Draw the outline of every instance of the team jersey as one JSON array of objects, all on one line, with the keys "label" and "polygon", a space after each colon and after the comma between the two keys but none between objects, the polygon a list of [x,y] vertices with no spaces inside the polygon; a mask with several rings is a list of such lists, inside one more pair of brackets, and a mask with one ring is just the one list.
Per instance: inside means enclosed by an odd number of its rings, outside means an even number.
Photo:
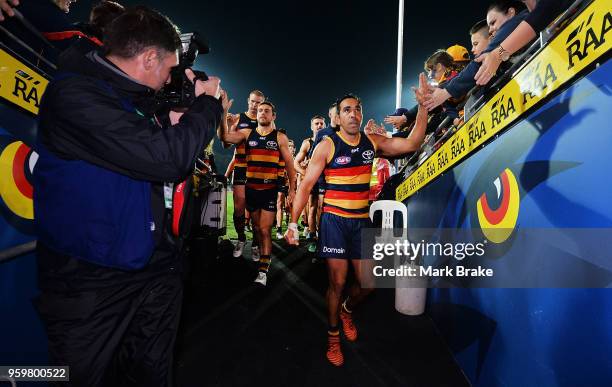
[{"label": "team jersey", "polygon": [[278,178],[278,186],[281,187],[286,186],[288,181],[286,169],[285,168],[286,164],[284,160],[280,154],[279,166],[277,178]]},{"label": "team jersey", "polygon": [[371,170],[375,154],[374,144],[370,141],[364,133],[360,133],[359,140],[353,144],[344,139],[339,131],[328,136],[324,141],[330,141],[333,149],[327,159],[327,165],[324,171],[326,189],[323,201],[323,212],[331,213],[345,218],[369,218],[369,194]]},{"label": "team jersey", "polygon": [[[234,168],[246,168],[247,166],[246,158],[245,141],[235,146],[235,161]],[[238,130],[243,129],[250,129],[255,130],[258,125],[256,119],[252,119],[245,113],[240,113],[240,118],[237,127]]]},{"label": "team jersey", "polygon": [[258,190],[273,189],[277,188],[280,159],[281,159],[278,140],[278,131],[275,129],[263,137],[255,128],[251,132],[246,142],[246,157],[247,165],[246,176],[247,178],[246,187]]},{"label": "team jersey", "polygon": [[311,137],[306,140],[309,142],[309,149],[307,153],[306,160],[308,160],[311,158],[314,151],[314,141]]}]

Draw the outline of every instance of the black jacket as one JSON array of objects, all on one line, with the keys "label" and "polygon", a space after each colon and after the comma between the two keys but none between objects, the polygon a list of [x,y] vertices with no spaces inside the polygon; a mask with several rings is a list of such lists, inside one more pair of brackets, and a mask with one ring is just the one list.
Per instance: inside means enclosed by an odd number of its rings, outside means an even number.
[{"label": "black jacket", "polygon": [[[153,116],[155,104],[154,91],[132,79],[111,63],[93,51],[84,55],[79,49],[69,49],[62,54],[58,75],[59,80],[51,83],[42,98],[40,113],[39,142],[53,155],[65,160],[80,160],[134,179],[152,182],[151,206],[155,227],[155,250],[149,264],[142,271],[143,276],[161,271],[174,270],[176,264],[177,246],[169,231],[169,214],[164,205],[163,182],[175,182],[184,178],[192,171],[196,157],[212,139],[221,118],[223,109],[219,101],[211,96],[199,96],[177,125],[166,127],[160,127]],[[49,250],[47,246],[41,246],[39,253],[42,285],[46,279],[70,279],[70,286],[81,281],[86,287],[91,283],[112,282],[119,279],[132,280],[140,274],[98,266]],[[122,101],[129,100],[139,113],[126,110]],[[112,91],[106,89],[100,84],[109,86]]]}]

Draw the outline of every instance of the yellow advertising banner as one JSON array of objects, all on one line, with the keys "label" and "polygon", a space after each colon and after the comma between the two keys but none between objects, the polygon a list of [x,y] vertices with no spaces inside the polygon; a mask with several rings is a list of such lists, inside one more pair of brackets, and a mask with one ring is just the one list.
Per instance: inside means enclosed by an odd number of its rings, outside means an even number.
[{"label": "yellow advertising banner", "polygon": [[48,84],[48,80],[38,73],[18,60],[8,53],[0,49],[0,97],[13,103],[34,114],[38,114],[38,111],[41,97]]},{"label": "yellow advertising banner", "polygon": [[595,0],[587,7],[569,24],[538,54],[525,66],[489,101],[467,122],[405,180],[396,190],[396,200],[403,201],[464,158],[515,121],[526,111],[569,81],[579,72],[609,51],[612,44],[612,2],[608,0]]}]

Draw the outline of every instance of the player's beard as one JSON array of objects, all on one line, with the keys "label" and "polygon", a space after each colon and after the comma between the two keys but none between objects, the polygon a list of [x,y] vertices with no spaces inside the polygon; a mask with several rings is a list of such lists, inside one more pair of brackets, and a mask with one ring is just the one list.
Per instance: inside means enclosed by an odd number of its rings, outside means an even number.
[{"label": "player's beard", "polygon": [[272,121],[258,120],[258,125],[262,127],[267,127],[271,126]]}]

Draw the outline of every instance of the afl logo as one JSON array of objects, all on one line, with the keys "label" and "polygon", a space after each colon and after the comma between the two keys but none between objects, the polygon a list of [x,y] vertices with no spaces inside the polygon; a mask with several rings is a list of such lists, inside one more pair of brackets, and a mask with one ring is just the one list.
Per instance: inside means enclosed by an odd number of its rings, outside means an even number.
[{"label": "afl logo", "polygon": [[266,147],[269,149],[277,149],[277,145],[278,146],[276,141],[269,141],[266,143]]},{"label": "afl logo", "polygon": [[520,202],[520,195],[518,183],[514,175],[510,169],[506,168],[494,182],[497,193],[497,200],[499,204],[496,209],[491,209],[486,194],[483,193],[477,201],[477,215],[480,226],[485,237],[492,242],[498,244],[504,242],[510,237],[516,226],[519,212]]},{"label": "afl logo", "polygon": [[362,157],[366,160],[370,160],[372,159],[374,155],[374,151],[372,150],[367,150],[362,153]]},{"label": "afl logo", "polygon": [[345,165],[351,162],[351,157],[345,156],[340,156],[335,159],[335,162],[340,165]]},{"label": "afl logo", "polygon": [[250,125],[247,123],[241,123],[239,126],[242,128],[247,127]]},{"label": "afl logo", "polygon": [[258,142],[254,140],[249,141],[249,146],[253,146],[251,147],[257,146]]}]

